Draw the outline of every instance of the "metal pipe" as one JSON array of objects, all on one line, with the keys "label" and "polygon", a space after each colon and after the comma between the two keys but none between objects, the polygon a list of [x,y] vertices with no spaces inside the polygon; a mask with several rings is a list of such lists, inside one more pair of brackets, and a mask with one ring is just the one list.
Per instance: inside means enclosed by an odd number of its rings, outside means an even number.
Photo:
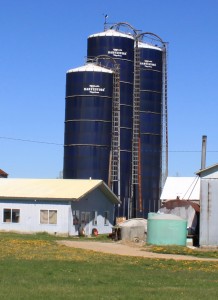
[{"label": "metal pipe", "polygon": [[142,188],[141,171],[141,144],[140,135],[138,139],[138,145],[139,143],[138,148],[138,195],[139,199],[138,197],[139,203],[139,210],[141,213],[143,209],[142,202]]},{"label": "metal pipe", "polygon": [[206,149],[207,137],[208,136],[204,135],[202,137],[202,145],[201,160],[201,169],[205,169],[206,165]]},{"label": "metal pipe", "polygon": [[112,172],[112,150],[110,150],[109,159],[109,163],[108,178],[108,186],[111,190],[112,188],[111,174]]}]

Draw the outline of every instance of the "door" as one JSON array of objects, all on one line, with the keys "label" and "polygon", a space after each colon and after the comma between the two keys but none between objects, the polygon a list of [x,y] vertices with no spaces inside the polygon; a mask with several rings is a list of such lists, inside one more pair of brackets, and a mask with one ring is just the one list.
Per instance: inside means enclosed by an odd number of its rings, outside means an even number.
[{"label": "door", "polygon": [[90,231],[90,212],[81,212],[81,225],[84,230],[85,234],[86,236],[87,234],[87,236],[91,234]]}]

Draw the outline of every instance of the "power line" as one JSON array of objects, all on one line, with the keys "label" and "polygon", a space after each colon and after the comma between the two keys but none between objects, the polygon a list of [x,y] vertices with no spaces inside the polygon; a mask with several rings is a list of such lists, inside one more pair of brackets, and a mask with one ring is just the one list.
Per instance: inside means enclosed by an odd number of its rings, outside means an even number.
[{"label": "power line", "polygon": [[[25,142],[33,143],[44,144],[51,145],[64,146],[64,144],[60,143],[51,142],[41,141],[26,139],[17,138],[7,137],[0,136],[0,139],[10,140],[14,141]],[[168,152],[173,153],[201,153],[201,150],[168,150]],[[208,153],[218,153],[218,150],[207,150]]]},{"label": "power line", "polygon": [[[178,152],[193,153],[200,153],[203,151],[199,150],[170,150],[167,152],[173,152],[174,153]],[[207,152],[211,153],[215,152],[213,153],[217,153],[218,151],[218,150],[207,150]]]},{"label": "power line", "polygon": [[45,144],[54,145],[63,146],[63,144],[53,142],[39,141],[27,139],[15,138],[8,137],[4,137],[0,136],[0,139],[12,140],[13,141],[27,142],[32,143]]}]

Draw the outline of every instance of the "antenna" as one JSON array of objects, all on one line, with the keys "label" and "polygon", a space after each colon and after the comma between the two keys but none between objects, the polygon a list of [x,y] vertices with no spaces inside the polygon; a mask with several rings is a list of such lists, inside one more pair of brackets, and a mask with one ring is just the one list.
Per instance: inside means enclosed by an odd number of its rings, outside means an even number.
[{"label": "antenna", "polygon": [[104,14],[104,32],[106,29],[106,27],[108,15],[106,14]]}]

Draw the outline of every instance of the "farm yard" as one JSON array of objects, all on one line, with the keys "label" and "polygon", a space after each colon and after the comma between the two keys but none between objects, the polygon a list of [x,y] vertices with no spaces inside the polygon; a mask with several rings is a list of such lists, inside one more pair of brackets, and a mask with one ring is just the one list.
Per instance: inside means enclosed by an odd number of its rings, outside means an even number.
[{"label": "farm yard", "polygon": [[[190,299],[218,299],[218,261],[189,260],[190,256],[184,260],[164,259],[157,256],[152,258],[112,254],[77,248],[67,246],[63,243],[63,239],[45,234],[25,235],[9,233],[0,233],[0,299],[99,299]],[[67,238],[66,243],[78,241],[78,246],[83,242],[90,245],[95,243],[95,239],[91,240]],[[150,251],[163,252],[167,251],[162,247],[155,247]],[[217,258],[217,252],[215,251],[208,257]],[[204,252],[204,258],[208,254]],[[96,242],[102,241],[97,238]]]}]

